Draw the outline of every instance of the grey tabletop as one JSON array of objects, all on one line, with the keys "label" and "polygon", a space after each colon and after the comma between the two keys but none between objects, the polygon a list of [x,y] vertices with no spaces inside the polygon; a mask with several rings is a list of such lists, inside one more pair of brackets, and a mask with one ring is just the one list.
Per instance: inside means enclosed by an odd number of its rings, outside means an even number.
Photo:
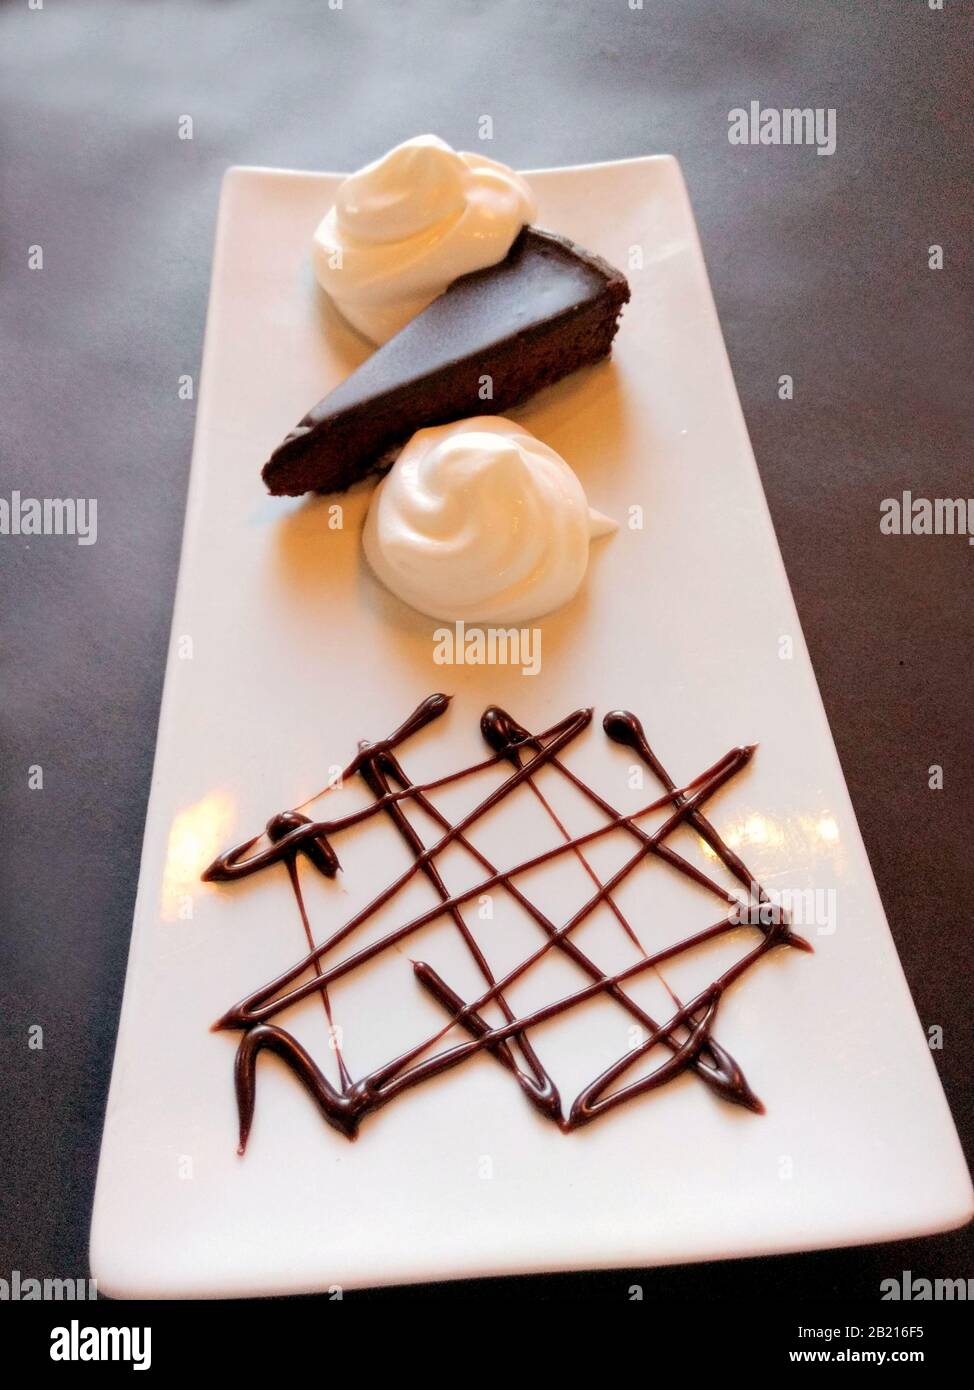
[{"label": "grey tabletop", "polygon": [[[958,0],[570,0],[294,0],[236,1],[8,0],[0,5],[3,122],[0,496],[98,498],[98,543],[0,534],[0,824],[4,1148],[0,1273],[83,1276],[93,1183],[123,980],[178,560],[195,408],[177,393],[179,376],[199,370],[219,178],[230,163],[350,169],[420,130],[471,148],[482,116],[493,119],[491,154],[521,168],[668,152],[680,157],[691,192],[730,356],[792,587],[871,861],[923,1025],[944,1030],[936,1061],[963,1139],[971,1147],[970,828],[974,775],[970,727],[974,552],[964,535],[884,535],[880,507],[886,497],[967,498],[971,488],[971,6]],[[967,1276],[972,1263],[969,1231],[899,1245],[639,1274],[647,1296],[846,1293],[876,1297],[880,1279],[907,1268],[931,1277]],[[731,143],[729,112],[751,106],[834,110],[835,146]],[[621,1295],[628,1273],[499,1281],[490,1290],[532,1297]],[[193,140],[177,138],[184,115],[193,117]]]}]

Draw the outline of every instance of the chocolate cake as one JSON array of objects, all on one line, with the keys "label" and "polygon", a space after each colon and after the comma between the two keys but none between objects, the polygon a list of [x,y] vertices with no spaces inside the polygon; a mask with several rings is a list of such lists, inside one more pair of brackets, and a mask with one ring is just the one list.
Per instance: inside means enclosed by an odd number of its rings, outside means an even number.
[{"label": "chocolate cake", "polygon": [[263,478],[271,494],[298,495],[311,490],[340,491],[370,473],[385,471],[403,443],[419,428],[486,413],[501,414],[566,375],[607,355],[630,292],[626,278],[609,264],[562,237],[527,226],[519,235],[504,261],[460,278],[310,411],[264,464]]}]

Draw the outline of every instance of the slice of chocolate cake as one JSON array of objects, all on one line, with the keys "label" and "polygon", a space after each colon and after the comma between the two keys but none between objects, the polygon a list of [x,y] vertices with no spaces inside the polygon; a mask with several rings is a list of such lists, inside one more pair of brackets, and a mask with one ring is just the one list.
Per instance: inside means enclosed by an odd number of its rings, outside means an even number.
[{"label": "slice of chocolate cake", "polygon": [[263,477],[270,493],[282,495],[344,490],[360,478],[388,467],[401,445],[419,428],[488,412],[500,414],[573,371],[608,355],[629,290],[625,277],[606,262],[558,236],[529,227],[522,231],[503,262],[455,280],[441,296],[379,349],[306,415],[263,466]]}]

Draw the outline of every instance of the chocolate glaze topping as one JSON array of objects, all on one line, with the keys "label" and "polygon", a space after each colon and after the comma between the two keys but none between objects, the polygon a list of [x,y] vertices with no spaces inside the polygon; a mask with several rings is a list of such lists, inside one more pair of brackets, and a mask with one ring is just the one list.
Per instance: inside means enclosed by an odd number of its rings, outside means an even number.
[{"label": "chocolate glaze topping", "polygon": [[[291,968],[229,1009],[213,1028],[240,1031],[235,1070],[242,1154],[254,1119],[257,1059],[265,1048],[279,1056],[301,1082],[329,1124],[352,1140],[362,1119],[408,1089],[485,1050],[510,1072],[532,1106],[567,1132],[691,1069],[719,1097],[757,1112],[764,1110],[738,1065],[712,1034],[723,992],[765,954],[780,944],[810,950],[701,811],[704,803],[751,760],[754,746],[734,748],[687,785],[678,788],[650,747],[638,718],[627,711],[612,711],[602,722],[608,738],[631,749],[661,783],[665,793],[633,815],[621,815],[558,756],[591,723],[592,710],[579,709],[541,734],[531,734],[498,706],[485,710],[480,729],[493,756],[423,785],[412,782],[396,754],[402,743],[447,712],[450,698],[437,693],[426,698],[388,739],[362,744],[340,781],[359,776],[372,795],[372,803],[334,819],[313,820],[296,810],[274,815],[263,832],[219,856],[202,875],[209,882],[234,881],[282,863],[288,873],[309,949]],[[445,1024],[414,1047],[355,1081],[336,1045],[339,1085],[335,1087],[296,1038],[272,1020],[289,1007],[316,992],[332,1025],[329,986],[444,915],[454,923],[484,982],[479,997],[465,1002],[426,961],[413,961],[415,979],[444,1011]],[[666,985],[674,1012],[659,1023],[625,991],[626,982],[649,970],[659,977],[664,962],[739,928],[739,900],[664,842],[681,823],[691,826],[761,907],[758,942],[706,988],[684,1002]],[[412,854],[413,863],[320,944],[315,943],[301,891],[298,864],[302,858],[329,879],[341,868],[332,842],[342,831],[384,813]],[[646,1037],[581,1090],[565,1114],[561,1097],[527,1033],[600,993],[612,999],[643,1027]],[[647,952],[612,894],[647,857],[654,855],[714,894],[728,908],[717,922],[659,951]],[[523,784],[535,796],[561,836],[557,845],[502,871],[469,840],[469,829]],[[508,893],[540,929],[542,940],[525,959],[498,979],[463,915],[464,905],[496,887]],[[528,898],[515,881],[521,874],[568,853],[575,857],[591,881],[594,891],[567,922],[557,926]],[[515,1015],[505,992],[551,949],[564,953],[585,973],[590,983],[523,1016]],[[604,903],[641,954],[635,964],[608,976],[574,942],[570,933]],[[324,963],[418,873],[428,879],[440,903],[369,943]],[[572,837],[533,778],[544,765],[558,770],[604,817],[598,828]],[[459,822],[452,824],[430,798],[437,789],[503,763],[511,773]],[[585,857],[585,846],[620,828],[633,840],[634,852],[610,878],[601,880]],[[450,893],[435,859],[450,844],[459,845],[477,862],[484,876],[468,890]],[[426,845],[405,813],[408,803],[422,810],[443,833]],[[654,1070],[617,1086],[636,1063],[658,1047],[668,1054]],[[638,823],[652,811],[669,812],[652,834]],[[491,1025],[481,1012],[493,1000],[504,1022]],[[463,1030],[467,1039],[438,1047],[453,1029]]]}]

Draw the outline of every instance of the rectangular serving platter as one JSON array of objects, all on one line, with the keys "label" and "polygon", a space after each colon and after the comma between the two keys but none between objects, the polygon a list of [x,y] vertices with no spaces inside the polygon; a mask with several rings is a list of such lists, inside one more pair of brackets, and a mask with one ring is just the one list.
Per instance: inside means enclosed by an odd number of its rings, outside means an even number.
[{"label": "rectangular serving platter", "polygon": [[[616,537],[599,543],[579,598],[541,624],[541,667],[534,675],[513,664],[437,664],[434,623],[382,592],[361,559],[359,534],[370,491],[284,502],[264,494],[259,465],[307,407],[363,359],[366,348],[323,302],[310,274],[309,243],[340,176],[239,168],[227,172],[221,200],[183,551],[124,998],[93,1213],[91,1265],[103,1293],[126,1298],[256,1295],[538,1271],[652,1265],[884,1240],[948,1229],[971,1217],[971,1182],[879,900],[810,665],[733,382],[681,171],[671,157],[529,173],[545,225],[625,268],[633,290],[611,361],[570,378],[515,413],[574,466],[595,506],[623,522]],[[535,731],[590,705],[594,724],[567,749],[564,761],[628,814],[659,790],[599,729],[606,710],[630,707],[680,786],[736,745],[758,743],[753,761],[707,805],[708,816],[765,885],[804,905],[814,955],[783,949],[767,955],[722,1001],[715,1030],[767,1107],[763,1117],[719,1101],[690,1073],[568,1135],[536,1114],[498,1061],[483,1053],[368,1117],[355,1144],[333,1131],[278,1059],[261,1059],[254,1133],[240,1158],[232,1075],[236,1035],[208,1030],[230,1005],[293,964],[308,950],[283,866],[234,885],[203,885],[198,875],[214,855],[317,792],[363,739],[381,739],[434,690],[452,694],[451,711],[402,750],[412,778],[431,779],[486,756],[477,723],[486,705],[500,704]],[[430,959],[461,991],[477,986],[449,923],[441,921],[332,988],[332,1004],[353,1076],[378,1065],[442,1015],[416,985],[409,958]],[[301,876],[317,941],[335,929],[409,862],[395,831],[373,822],[344,840],[339,880]],[[531,1034],[569,1100],[608,1059],[633,1046],[632,1019],[603,997]],[[650,950],[700,927],[714,912],[704,892],[655,862],[634,873],[619,897]],[[553,840],[539,800],[525,787],[470,833],[495,861],[509,864]],[[570,854],[526,877],[524,887],[560,922],[578,907],[585,874]],[[685,998],[754,941],[754,927],[665,967],[666,982]],[[502,891],[470,925],[503,962],[537,941]],[[579,984],[574,969],[553,951],[515,997],[519,1013]],[[611,913],[595,913],[578,938],[607,971],[631,960]],[[318,997],[296,1009],[295,1031],[325,1069],[336,1064]],[[595,822],[554,768],[537,782],[575,835]],[[384,924],[420,913],[435,899],[422,879],[410,883]],[[455,845],[441,863],[453,892],[475,883],[476,865]],[[592,845],[590,866],[605,877],[620,862],[619,833]],[[710,874],[720,867],[685,827],[672,844]],[[454,819],[486,792],[460,784],[441,803]],[[650,974],[636,985],[647,1008],[660,1006],[663,985]]]}]

